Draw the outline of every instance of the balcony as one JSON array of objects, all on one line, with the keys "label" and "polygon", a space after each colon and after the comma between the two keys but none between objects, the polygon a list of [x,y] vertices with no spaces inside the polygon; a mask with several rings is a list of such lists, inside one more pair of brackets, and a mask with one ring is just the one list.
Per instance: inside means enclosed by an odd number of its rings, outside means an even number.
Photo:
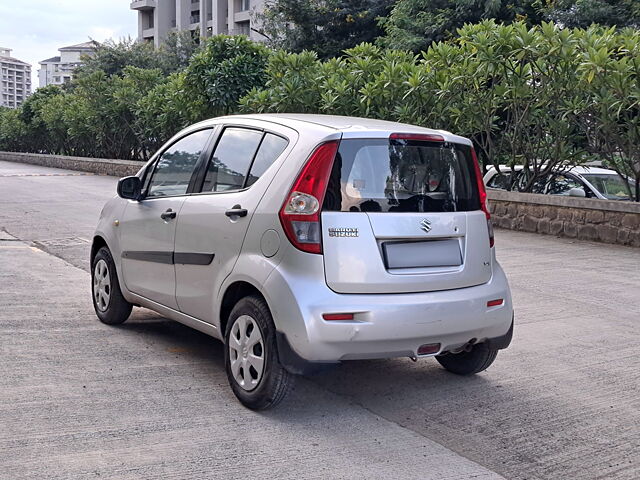
[{"label": "balcony", "polygon": [[133,0],[130,5],[130,9],[135,10],[141,10],[141,11],[154,9],[157,5],[157,1],[155,0]]}]

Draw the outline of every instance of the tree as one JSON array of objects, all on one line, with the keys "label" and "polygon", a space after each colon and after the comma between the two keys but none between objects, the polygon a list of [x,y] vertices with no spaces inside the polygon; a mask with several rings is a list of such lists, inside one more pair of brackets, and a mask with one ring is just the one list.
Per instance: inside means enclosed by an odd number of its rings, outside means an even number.
[{"label": "tree", "polygon": [[343,51],[364,42],[372,42],[383,33],[377,22],[377,18],[387,16],[393,3],[386,0],[270,0],[266,5],[264,12],[260,17],[262,24],[261,32],[269,39],[269,44],[273,47],[295,52],[306,50],[315,50],[321,59],[340,56]]},{"label": "tree", "polygon": [[611,26],[615,25],[619,27],[630,26],[640,27],[640,2],[636,0],[550,0],[544,10],[548,18],[567,27],[575,27],[586,28],[595,23],[606,26]]},{"label": "tree", "polygon": [[468,23],[476,23],[484,19],[494,19],[499,22],[512,22],[518,20],[525,21],[530,25],[539,23],[543,18],[537,8],[538,0],[398,0],[389,16],[380,20],[380,24],[386,33],[380,40],[381,45],[391,48],[411,50],[415,52],[425,50],[434,42],[446,40],[455,36],[457,29]]},{"label": "tree", "polygon": [[200,48],[200,39],[189,31],[171,32],[157,50],[151,43],[133,41],[130,37],[119,41],[109,40],[101,44],[96,42],[94,50],[91,55],[84,55],[83,60],[83,65],[77,68],[75,73],[80,76],[89,75],[98,71],[102,71],[109,76],[122,76],[126,67],[134,67],[142,69],[158,69],[166,75],[185,69],[191,58]]},{"label": "tree", "polygon": [[[589,96],[589,108],[581,123],[588,140],[589,147],[593,153],[605,159],[606,166],[615,169],[626,182],[631,196],[640,203],[640,31],[635,29],[625,29],[618,33],[613,28],[605,31],[599,27],[594,26],[581,33],[582,50],[580,57],[580,86]],[[628,182],[628,177],[634,181]]]},{"label": "tree", "polygon": [[201,49],[192,57],[188,67],[185,72],[184,85],[184,92],[188,99],[193,105],[193,112],[196,118],[200,120],[209,116],[224,115],[236,111],[240,98],[253,88],[263,86],[266,80],[265,69],[270,51],[266,46],[251,41],[243,35],[235,36],[219,35],[208,38],[204,41]]}]

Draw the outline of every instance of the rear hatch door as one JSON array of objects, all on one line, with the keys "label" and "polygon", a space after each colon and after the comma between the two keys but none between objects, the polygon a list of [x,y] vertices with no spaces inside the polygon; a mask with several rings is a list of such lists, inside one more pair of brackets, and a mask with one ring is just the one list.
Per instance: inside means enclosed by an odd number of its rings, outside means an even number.
[{"label": "rear hatch door", "polygon": [[491,277],[491,254],[486,216],[480,208],[480,200],[470,146],[411,137],[400,139],[342,139],[330,178],[321,218],[326,282],[331,289],[340,293],[412,293],[461,288],[487,283]]}]

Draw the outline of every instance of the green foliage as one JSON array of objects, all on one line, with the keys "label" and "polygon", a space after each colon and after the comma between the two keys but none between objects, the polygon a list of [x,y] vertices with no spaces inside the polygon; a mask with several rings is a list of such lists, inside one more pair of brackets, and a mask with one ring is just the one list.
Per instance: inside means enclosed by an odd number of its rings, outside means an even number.
[{"label": "green foliage", "polygon": [[261,16],[262,32],[269,40],[270,46],[298,53],[307,50],[314,50],[320,58],[329,58],[341,55],[342,51],[353,47],[363,42],[372,42],[383,33],[376,20],[388,14],[393,4],[386,0],[271,0],[267,4],[264,12]]},{"label": "green foliage", "polygon": [[241,35],[237,36],[218,35],[207,39],[200,51],[193,56],[185,73],[184,83],[185,93],[200,111],[202,117],[232,113],[237,108],[238,100],[254,87],[262,86],[266,80],[264,72],[269,51],[265,46],[251,41],[246,37]]},{"label": "green foliage", "polygon": [[593,27],[586,29],[563,28],[551,22],[532,27],[521,21],[503,25],[490,20],[458,29],[457,39],[436,43],[418,56],[407,50],[391,50],[366,42],[343,52],[342,56],[323,60],[313,51],[291,53],[281,50],[272,51],[243,37],[218,36],[207,40],[190,56],[187,68],[166,76],[162,68],[144,68],[129,65],[109,73],[99,69],[86,69],[67,88],[41,88],[17,110],[0,110],[0,150],[30,151],[114,158],[145,159],[181,128],[208,117],[237,112],[307,112],[380,118],[448,130],[471,138],[485,166],[492,164],[522,165],[528,173],[515,188],[528,191],[539,178],[553,169],[562,169],[595,158],[603,160],[625,178],[632,178],[628,188],[640,199],[640,30]]},{"label": "green foliage", "polygon": [[553,169],[565,168],[593,157],[605,158],[620,172],[638,178],[640,134],[638,77],[640,45],[637,30],[563,29],[551,23],[529,28],[524,22],[502,25],[487,21],[458,29],[459,38],[454,41],[437,43],[419,56],[403,51],[385,50],[367,43],[347,51],[342,58],[321,61],[312,53],[289,54],[278,52],[271,56],[267,69],[268,80],[264,89],[253,89],[241,102],[241,110],[247,112],[312,112],[375,117],[449,130],[473,139],[485,164],[523,165],[528,172],[525,182],[513,187],[529,191],[536,180]]},{"label": "green foliage", "polygon": [[101,44],[96,42],[92,54],[83,57],[83,65],[76,69],[76,76],[90,75],[98,71],[104,72],[109,76],[115,75],[119,76],[123,75],[125,68],[130,66],[142,69],[158,69],[167,75],[186,68],[191,58],[199,49],[199,39],[193,36],[191,31],[170,32],[158,50],[152,44],[145,42],[138,42],[129,38],[118,41],[109,40]]},{"label": "green foliage", "polygon": [[611,26],[615,25],[619,27],[631,26],[640,27],[640,2],[636,0],[549,0],[546,4],[544,11],[549,19],[569,27],[575,27],[586,28],[593,24],[598,24],[606,26]]},{"label": "green foliage", "polygon": [[493,19],[500,22],[526,21],[529,25],[538,24],[543,18],[538,7],[543,0],[398,0],[387,18],[380,18],[380,24],[385,32],[385,36],[379,39],[380,44],[389,48],[410,50],[417,52],[427,49],[432,43],[456,37],[457,29],[468,23],[476,23],[486,19]]}]

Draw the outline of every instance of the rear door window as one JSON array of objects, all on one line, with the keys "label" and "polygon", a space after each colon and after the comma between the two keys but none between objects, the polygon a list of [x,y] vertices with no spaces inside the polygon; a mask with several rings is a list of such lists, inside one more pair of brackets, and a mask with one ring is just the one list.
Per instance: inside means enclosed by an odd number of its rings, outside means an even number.
[{"label": "rear door window", "polygon": [[340,144],[331,175],[323,207],[324,211],[363,212],[446,212],[480,210],[480,205],[478,189],[470,147],[451,143],[408,140],[368,139],[345,139]]},{"label": "rear door window", "polygon": [[202,192],[216,192],[237,190],[243,188],[245,178],[260,144],[263,135],[262,131],[243,128],[230,127],[225,128],[216,147],[212,158],[208,166]]},{"label": "rear door window", "polygon": [[288,141],[282,137],[270,133],[266,133],[253,162],[247,181],[246,186],[251,186],[259,179],[282,153],[288,145]]}]

